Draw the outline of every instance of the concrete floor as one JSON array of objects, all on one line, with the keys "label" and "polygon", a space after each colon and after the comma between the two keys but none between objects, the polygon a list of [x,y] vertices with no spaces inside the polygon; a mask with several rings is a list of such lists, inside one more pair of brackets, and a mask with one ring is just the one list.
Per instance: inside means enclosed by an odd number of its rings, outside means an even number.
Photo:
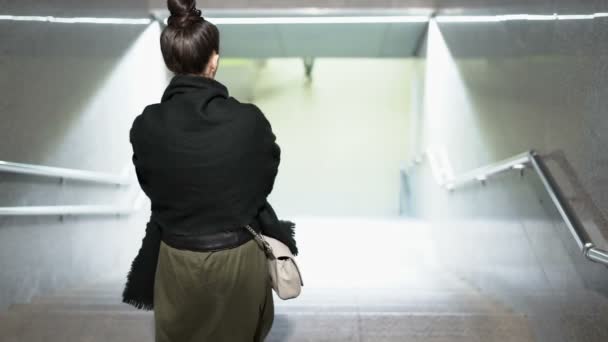
[{"label": "concrete floor", "polygon": [[[300,219],[298,234],[302,252],[299,258],[306,286],[301,298],[291,301],[276,301],[276,319],[268,342],[341,341],[399,341],[468,342],[579,341],[596,342],[608,340],[608,298],[585,287],[582,280],[566,282],[567,286],[557,286],[547,277],[540,279],[534,275],[544,270],[548,260],[531,262],[524,256],[537,254],[529,245],[501,249],[505,255],[494,255],[496,268],[492,273],[482,261],[467,258],[471,252],[462,240],[451,249],[445,245],[445,231],[458,227],[438,226],[423,222],[398,220],[326,219]],[[120,281],[116,280],[64,291],[34,298],[30,303],[11,306],[9,311],[0,315],[0,342],[31,341],[60,342],[73,341],[153,341],[153,314],[137,311],[120,303]],[[487,229],[500,229],[516,236],[517,227],[506,224],[492,223]],[[457,234],[468,239],[475,239],[473,228],[468,234]],[[565,277],[577,277],[572,273],[564,272]]]}]

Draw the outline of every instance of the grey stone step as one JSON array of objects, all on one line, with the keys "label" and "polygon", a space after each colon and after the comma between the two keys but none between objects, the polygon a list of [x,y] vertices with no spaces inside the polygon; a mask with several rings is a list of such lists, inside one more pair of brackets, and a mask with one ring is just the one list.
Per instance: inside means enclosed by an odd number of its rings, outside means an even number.
[{"label": "grey stone step", "polygon": [[31,303],[29,304],[14,304],[9,307],[9,313],[22,312],[38,312],[42,313],[47,312],[47,313],[60,312],[95,312],[99,311],[122,312],[141,312],[134,307],[124,304],[80,304],[58,303],[53,304],[41,303]]},{"label": "grey stone step", "polygon": [[[359,291],[355,290],[338,291],[334,289],[305,289],[301,297],[290,301],[274,300],[278,312],[347,312],[355,310],[370,312],[448,313],[476,313],[497,314],[520,313],[539,314],[540,312],[563,311],[578,315],[608,314],[608,298],[591,291],[563,292],[544,292],[524,294],[517,294],[497,299],[474,292],[450,291],[428,291],[388,290],[384,289]],[[37,297],[32,300],[32,304],[45,305],[51,311],[54,305],[59,309],[71,308],[77,310],[89,309],[98,310],[130,310],[131,307],[122,303],[120,297],[102,294],[90,295],[75,294],[77,295],[57,295]]]},{"label": "grey stone step", "polygon": [[50,295],[57,296],[107,296],[122,297],[122,290],[107,289],[85,288],[79,289],[73,289],[58,291]]},{"label": "grey stone step", "polygon": [[[277,312],[272,334],[267,342],[342,341],[398,342],[407,341],[444,342],[508,342],[553,341],[549,339],[534,337],[534,323],[547,318],[522,314],[472,313],[439,313],[383,312],[359,311],[327,312],[317,310],[309,312]],[[24,304],[23,309],[0,314],[0,342],[46,342],[153,341],[153,314],[148,312],[115,310],[111,308],[81,307],[74,311],[40,311],[33,308],[29,311]],[[564,314],[559,320],[564,328],[556,334],[561,334],[565,342],[603,342],[608,340],[608,317],[601,315],[578,315]]]},{"label": "grey stone step", "polygon": [[53,295],[99,295],[97,294],[106,295],[112,295],[119,296],[122,294],[124,287],[124,282],[100,282],[102,283],[83,284],[79,286],[75,287],[58,290]]},{"label": "grey stone step", "polygon": [[121,304],[122,302],[121,298],[116,296],[108,295],[98,295],[94,296],[90,295],[56,295],[52,296],[37,296],[32,298],[31,303],[44,304],[111,304]]},{"label": "grey stone step", "polygon": [[302,297],[292,301],[274,301],[278,311],[283,312],[338,311],[349,311],[355,310],[369,312],[399,312],[422,313],[476,313],[499,314],[510,313],[504,306],[485,297],[474,294],[466,294],[455,292],[441,292],[434,291],[430,292],[388,293],[367,294],[363,293],[356,294],[351,297],[345,297],[340,300],[332,299],[330,293],[326,296],[302,295]]},{"label": "grey stone step", "polygon": [[[463,312],[468,313],[509,313],[502,306],[487,298],[474,293],[465,293],[449,291],[413,291],[400,293],[399,291],[347,291],[341,292],[333,290],[317,291],[305,291],[301,297],[295,300],[289,301],[276,300],[277,311],[288,312],[330,311],[334,312],[358,310],[379,312],[384,311],[430,313],[450,312],[455,313]],[[81,310],[87,308],[97,310],[114,309],[118,310],[131,308],[129,306],[121,303],[120,297],[103,295],[54,295],[50,296],[35,297],[31,302],[37,310],[70,309]],[[12,307],[22,310],[28,306],[16,305]]]},{"label": "grey stone step", "polygon": [[334,342],[338,341],[385,342],[528,342],[536,341],[543,342],[563,341],[568,342],[604,342],[608,340],[607,317],[597,316],[566,315],[562,317],[563,329],[555,330],[549,334],[539,334],[533,322],[543,320],[545,317],[531,317],[527,315],[485,315],[447,314],[443,315],[373,314],[353,314],[335,315],[303,314],[277,315],[272,333],[266,342]]},{"label": "grey stone step", "polygon": [[537,293],[519,293],[502,296],[501,301],[518,312],[534,314],[539,314],[543,312],[562,312],[574,315],[603,315],[608,316],[608,298],[593,291],[578,291],[574,292],[557,292],[549,293],[545,292]]},{"label": "grey stone step", "polygon": [[[313,306],[287,306],[278,304],[275,309],[276,313],[285,314],[314,313],[337,313],[335,314],[356,312],[363,313],[399,313],[422,314],[440,314],[444,313],[457,314],[501,314],[506,311],[493,308],[473,307],[441,306],[415,305],[365,306],[363,307],[355,305],[345,306],[335,305]],[[12,305],[9,309],[9,313],[20,312],[37,312],[41,313],[68,312],[97,312],[101,311],[118,312],[144,312],[130,306],[118,304],[53,304],[36,303],[32,304],[18,304]]]},{"label": "grey stone step", "polygon": [[[473,341],[494,342],[523,342],[534,341],[525,317],[517,315],[414,315],[358,314],[314,314],[303,314],[278,315],[273,332],[268,341],[294,342],[305,341],[400,341],[469,342]],[[75,342],[128,341],[133,342],[153,340],[153,316],[149,314],[126,314],[122,312],[31,313],[8,316],[9,325],[3,319],[1,342],[27,341],[32,342]]]},{"label": "grey stone step", "polygon": [[361,316],[360,327],[360,340],[377,342],[386,341],[399,341],[452,342],[463,341],[472,342],[476,341],[483,342],[499,341],[504,342],[522,342],[535,341],[533,330],[529,325],[526,317],[522,315],[435,315],[403,316],[399,315],[391,316],[372,316]]},{"label": "grey stone step", "polygon": [[39,313],[34,312],[6,314],[0,322],[0,342],[39,342],[69,342],[126,341],[134,342],[143,341],[154,341],[153,314],[114,312],[89,312]]},{"label": "grey stone step", "polygon": [[18,326],[19,322],[18,316],[12,315],[3,311],[0,315],[0,342],[6,341],[2,338],[6,338],[10,333],[18,330]]},{"label": "grey stone step", "polygon": [[[472,288],[463,288],[457,290],[367,289],[324,289],[306,288],[302,296],[294,301],[275,300],[277,314],[272,332],[267,342],[343,341],[396,342],[410,341],[441,342],[517,342],[540,341],[563,342],[608,342],[608,298],[592,291],[559,292],[555,291],[542,291],[494,297]],[[42,342],[153,341],[153,313],[135,309],[121,302],[120,294],[116,290],[91,287],[33,298],[32,303],[13,305],[8,312],[0,314],[0,342]]]}]

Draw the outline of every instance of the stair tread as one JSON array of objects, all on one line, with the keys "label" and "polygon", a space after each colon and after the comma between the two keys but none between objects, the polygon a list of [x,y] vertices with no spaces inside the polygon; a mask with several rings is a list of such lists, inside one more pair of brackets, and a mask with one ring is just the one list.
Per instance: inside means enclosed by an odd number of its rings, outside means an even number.
[{"label": "stair tread", "polygon": [[[300,298],[289,301],[276,300],[275,304],[278,309],[290,311],[311,311],[316,307],[326,310],[338,311],[355,307],[369,311],[412,311],[419,312],[428,311],[435,312],[439,311],[458,312],[508,312],[511,302],[506,304],[482,293],[449,290],[443,291],[432,290],[424,291],[417,290],[413,291],[405,289],[401,291],[384,289],[359,291],[355,289],[340,291],[329,289],[305,289]],[[565,310],[574,314],[608,314],[608,299],[592,291],[579,291],[562,293],[546,292],[523,294],[513,299],[513,302],[537,302],[548,309]],[[120,296],[102,294],[90,295],[77,294],[73,295],[65,295],[38,296],[32,299],[31,304],[36,304],[38,308],[48,307],[82,309],[91,308],[96,309],[119,309],[130,310],[131,307],[123,303]]]},{"label": "stair tread", "polygon": [[143,341],[149,341],[154,339],[153,328],[153,314],[133,314],[121,312],[101,312],[88,313],[84,312],[44,313],[30,313],[9,313],[0,322],[1,342],[24,341],[69,341]]},{"label": "stair tread", "polygon": [[[333,335],[332,341],[348,341],[348,336],[361,330],[361,336],[371,341],[378,341],[388,338],[408,338],[408,340],[435,341],[428,337],[439,336],[443,338],[436,341],[515,341],[520,342],[533,341],[525,315],[492,315],[482,314],[460,315],[409,315],[362,315],[354,313],[345,315],[325,314],[299,314],[286,316],[278,314],[274,332],[269,341],[284,341],[277,337],[285,333],[285,324],[287,319],[291,337],[288,341],[300,341],[297,336],[306,336],[306,341],[323,341],[328,334]],[[0,341],[46,341],[50,342],[81,341],[107,341],[112,340],[135,341],[153,341],[153,318],[152,314],[140,315],[132,315],[121,313],[95,313],[83,314],[79,312],[50,314],[38,313],[30,313],[26,315],[12,315],[12,321],[8,326],[3,322],[0,326],[3,337]],[[341,331],[347,334],[340,338]]]},{"label": "stair tread", "polygon": [[[535,341],[530,326],[530,315],[515,313],[427,313],[363,312],[354,311],[337,313],[327,312],[284,312],[278,311],[274,329],[269,342],[329,341],[327,336],[331,336],[331,341],[350,341],[358,333],[362,341],[406,341],[463,342],[468,341],[501,342],[505,341],[522,342]],[[116,340],[131,341],[150,341],[154,338],[152,313],[137,311],[131,312],[82,310],[84,311],[46,312],[27,311],[23,312],[9,312],[0,315],[0,342],[33,341],[57,342],[86,341],[91,342]],[[596,326],[594,333],[599,337],[608,337],[605,332],[597,331],[608,322],[608,317],[596,315],[578,316],[570,315],[564,318],[565,324],[569,324],[571,341],[582,341],[581,336],[587,332],[576,328],[579,324],[584,327]],[[588,341],[600,341],[600,339],[591,339]]]},{"label": "stair tread", "polygon": [[127,312],[140,311],[133,307],[125,304],[86,304],[64,303],[46,304],[48,303],[30,303],[28,304],[14,304],[9,307],[9,312],[19,312],[30,311],[43,312],[66,311],[122,311]]}]

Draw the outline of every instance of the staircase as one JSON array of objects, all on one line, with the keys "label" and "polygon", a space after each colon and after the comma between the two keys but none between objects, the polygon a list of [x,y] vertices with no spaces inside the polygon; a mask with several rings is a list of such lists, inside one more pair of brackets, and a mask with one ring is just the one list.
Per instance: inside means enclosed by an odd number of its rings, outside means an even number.
[{"label": "staircase", "polygon": [[[402,220],[299,220],[299,239],[303,252],[299,258],[306,285],[304,294],[296,300],[284,302],[276,299],[276,314],[274,327],[267,342],[341,341],[510,342],[545,341],[556,342],[584,341],[589,342],[608,341],[608,298],[585,287],[568,288],[515,286],[517,278],[508,287],[488,286],[488,276],[481,283],[475,269],[456,268],[445,262],[435,246],[441,245],[428,223]],[[153,313],[139,311],[120,303],[121,280],[90,285],[33,298],[30,303],[14,305],[0,315],[0,342],[49,342],[154,341]],[[471,261],[469,268],[476,268],[477,263]],[[518,273],[502,272],[512,277]]]},{"label": "staircase", "polygon": [[[608,300],[592,293],[581,293],[574,296],[537,297],[549,306],[570,307],[570,312],[557,311],[541,313],[517,312],[490,298],[471,291],[407,291],[395,293],[384,290],[346,291],[312,290],[300,299],[291,303],[277,302],[277,313],[273,330],[267,341],[303,342],[308,341],[414,341],[457,342],[596,341],[606,341],[608,337]],[[0,315],[0,342],[98,342],[115,341],[148,342],[154,340],[153,313],[138,311],[120,303],[118,287],[107,284],[34,298],[31,303],[14,305],[7,312]],[[584,306],[592,301],[596,303],[590,311],[584,311]],[[564,325],[550,327],[552,319]]]},{"label": "staircase", "polygon": [[[412,293],[405,295],[382,292],[358,293],[354,291],[339,293],[328,291],[313,290],[297,302],[286,304],[277,302],[277,314],[273,331],[268,341],[515,341],[535,341],[525,315],[513,313],[496,303],[473,293],[441,292],[436,291]],[[74,290],[49,296],[34,298],[31,303],[12,306],[9,311],[0,316],[1,342],[31,341],[60,342],[154,341],[153,318],[152,313],[140,312],[120,303],[118,290],[112,285],[106,285]]]}]

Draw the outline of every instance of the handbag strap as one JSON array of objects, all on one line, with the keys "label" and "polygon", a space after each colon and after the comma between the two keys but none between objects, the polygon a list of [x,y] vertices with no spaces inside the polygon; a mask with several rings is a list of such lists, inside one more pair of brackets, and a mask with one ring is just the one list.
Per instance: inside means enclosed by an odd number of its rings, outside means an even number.
[{"label": "handbag strap", "polygon": [[248,230],[264,251],[267,257],[272,260],[276,259],[272,248],[270,244],[264,239],[262,235],[254,230],[250,225],[246,225],[244,228]]}]

